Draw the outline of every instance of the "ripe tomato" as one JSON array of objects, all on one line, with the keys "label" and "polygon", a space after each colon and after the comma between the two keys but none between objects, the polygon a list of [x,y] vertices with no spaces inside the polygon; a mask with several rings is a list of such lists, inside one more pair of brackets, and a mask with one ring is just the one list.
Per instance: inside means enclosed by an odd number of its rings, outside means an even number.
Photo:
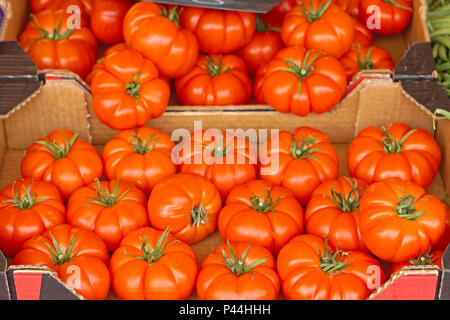
[{"label": "ripe tomato", "polygon": [[131,0],[94,0],[92,11],[90,18],[90,22],[91,28],[98,40],[106,44],[115,44],[124,40],[123,35],[123,20],[128,10],[132,4]]},{"label": "ripe tomato", "polygon": [[316,235],[306,234],[297,236],[281,249],[277,259],[277,270],[282,283],[282,290],[286,299],[293,300],[364,300],[384,282],[384,274],[378,261],[370,255],[356,251],[331,251],[326,242]]},{"label": "ripe tomato", "polygon": [[24,242],[36,235],[40,235],[45,231],[57,225],[65,223],[66,215],[66,211],[64,203],[58,190],[53,184],[47,182],[30,179],[21,179],[16,181],[12,184],[3,188],[0,192],[0,250],[6,255],[12,257],[18,252]]},{"label": "ripe tomato", "polygon": [[147,58],[154,61],[162,75],[171,78],[179,77],[187,73],[194,65],[198,56],[198,43],[196,37],[191,31],[180,28],[178,21],[180,12],[178,7],[173,7],[169,12],[163,7],[151,2],[138,2],[130,8],[124,19],[124,35],[125,41],[128,47],[139,51]]},{"label": "ripe tomato", "polygon": [[35,14],[39,12],[47,9],[54,10],[64,9],[64,12],[71,8],[69,7],[74,5],[79,7],[82,11],[89,15],[91,14],[92,9],[92,5],[91,0],[30,0],[30,9],[31,13]]},{"label": "ripe tomato", "polygon": [[262,63],[257,69],[254,76],[253,89],[253,95],[257,103],[265,105],[266,103],[265,99],[264,98],[264,93],[262,89],[263,88],[263,84],[265,79],[264,76],[267,71],[267,68],[268,64],[266,63]]},{"label": "ripe tomato", "polygon": [[272,26],[277,28],[281,28],[282,25],[284,20],[285,15],[294,8],[297,4],[297,0],[285,0],[276,6],[263,16],[264,20],[270,24]]},{"label": "ripe tomato", "polygon": [[195,286],[198,270],[198,263],[196,255],[192,248],[184,242],[176,239],[166,231],[158,231],[147,226],[131,232],[122,240],[120,246],[111,256],[110,268],[113,290],[119,299],[128,300],[183,300],[188,298]]},{"label": "ripe tomato", "polygon": [[394,263],[391,267],[390,272],[391,275],[397,272],[405,267],[416,266],[430,266],[434,265],[442,269],[442,257],[445,251],[441,250],[433,250],[421,255],[414,259],[412,259],[407,262]]},{"label": "ripe tomato", "polygon": [[336,0],[336,3],[343,9],[351,16],[355,18],[359,18],[359,4],[360,0]]},{"label": "ripe tomato", "polygon": [[352,17],[331,0],[301,0],[295,8],[286,15],[281,32],[282,39],[286,46],[300,45],[308,49],[314,49],[325,52],[326,54],[339,59],[349,50],[354,36],[354,23]]},{"label": "ripe tomato", "polygon": [[362,180],[352,179],[344,177],[334,180],[328,180],[323,182],[315,189],[307,206],[305,212],[306,228],[306,233],[316,235],[328,239],[328,242],[331,247],[346,251],[367,251],[362,240],[359,228],[359,208],[360,200],[368,184]]},{"label": "ripe tomato", "polygon": [[371,253],[381,259],[392,262],[402,262],[414,258],[426,252],[440,241],[445,231],[446,213],[441,201],[431,194],[426,194],[424,188],[411,181],[405,182],[398,178],[392,178],[371,184],[361,199],[360,208],[360,230],[364,243]]},{"label": "ripe tomato", "polygon": [[292,133],[286,131],[282,131],[278,134],[273,136],[265,143],[260,147],[260,176],[262,180],[267,180],[277,185],[280,185],[292,191],[297,199],[302,205],[306,205],[310,199],[313,192],[320,184],[326,180],[337,178],[339,165],[338,156],[330,141],[329,137],[321,131],[307,127],[299,127]]},{"label": "ripe tomato", "polygon": [[[400,32],[408,26],[412,17],[413,7],[413,2],[410,0],[360,0],[359,7],[361,21],[367,26],[367,28],[373,32],[383,34],[392,34]],[[376,10],[372,8],[377,8]]]},{"label": "ripe tomato", "polygon": [[61,129],[53,131],[45,137],[39,139],[28,148],[24,157],[21,162],[21,173],[24,178],[32,178],[53,183],[59,190],[65,202],[74,191],[102,176],[103,170],[103,164],[97,149],[86,141],[79,138],[77,134],[70,130]]},{"label": "ripe tomato", "polygon": [[70,225],[82,228],[96,233],[106,244],[110,252],[116,249],[119,245],[122,238],[130,232],[140,228],[148,226],[149,222],[147,210],[147,199],[144,193],[137,188],[132,183],[115,179],[108,181],[101,181],[97,180],[85,187],[83,187],[74,192],[67,203],[67,220]]},{"label": "ripe tomato", "polygon": [[349,50],[340,60],[344,67],[346,71],[347,76],[347,80],[350,82],[356,74],[358,74],[361,70],[384,69],[388,70],[393,71],[394,67],[394,63],[391,56],[388,51],[376,46],[372,46],[368,47],[354,47]]},{"label": "ripe tomato", "polygon": [[215,186],[207,179],[201,176],[190,173],[181,173],[166,178],[159,182],[153,189],[148,201],[148,209],[151,226],[159,230],[163,230],[168,226],[171,233],[177,238],[190,244],[194,244],[204,239],[210,234],[216,230],[217,224],[217,217],[222,205],[222,201],[219,193]]},{"label": "ripe tomato", "polygon": [[199,50],[206,53],[231,53],[245,46],[251,39],[255,31],[255,17],[254,13],[223,10],[219,10],[196,7],[184,7],[180,17],[180,26],[193,32],[198,40]]},{"label": "ripe tomato", "polygon": [[273,184],[269,181],[253,180],[232,189],[228,196],[224,208],[219,212],[218,229],[224,241],[229,240],[233,242],[247,242],[258,243],[272,252],[275,256],[281,247],[285,245],[293,237],[303,232],[303,210],[301,206],[294,197],[293,193],[287,189]]},{"label": "ripe tomato", "polygon": [[[255,81],[262,81],[262,89],[264,100],[276,110],[283,113],[290,112],[300,116],[307,116],[310,112],[319,113],[323,113],[332,109],[338,104],[344,93],[347,85],[345,70],[342,64],[336,59],[314,50],[307,50],[300,46],[292,46],[281,50],[276,55],[267,65],[267,69],[265,73],[259,72],[259,76]],[[263,81],[258,78],[263,76]]]},{"label": "ripe tomato", "polygon": [[353,18],[354,22],[354,35],[352,43],[352,47],[358,46],[363,48],[366,47],[370,47],[372,44],[373,37],[371,31],[367,29],[367,28],[359,19]]},{"label": "ripe tomato", "polygon": [[85,80],[87,84],[91,85],[94,77],[100,70],[104,70],[104,58],[111,53],[117,51],[122,51],[127,50],[126,44],[123,42],[114,45],[110,47],[106,50],[105,55],[99,59],[97,61],[92,68],[90,72],[86,77]]},{"label": "ripe tomato", "polygon": [[93,96],[92,101],[93,110],[100,121],[117,130],[128,129],[144,126],[150,119],[159,117],[165,112],[170,96],[170,88],[166,82],[159,78],[159,73],[154,63],[149,60],[144,58],[140,53],[134,50],[120,50],[109,53],[104,59],[104,69],[98,71],[92,80],[91,91]]},{"label": "ripe tomato", "polygon": [[450,243],[450,197],[446,196],[443,201],[443,204],[446,211],[446,228],[444,234],[444,235],[439,243],[434,246],[434,249],[438,249],[445,250],[448,246]]},{"label": "ripe tomato", "polygon": [[284,47],[283,43],[279,34],[280,30],[272,27],[267,23],[264,22],[260,15],[256,15],[256,27],[255,32],[249,43],[240,49],[237,53],[245,62],[249,70],[249,74],[254,74],[259,66],[263,63],[268,62]]},{"label": "ripe tomato", "polygon": [[195,105],[199,106],[214,105],[239,105],[246,104],[251,97],[252,86],[244,60],[235,55],[229,54],[227,55],[200,55],[196,64],[187,74],[175,80],[175,88],[178,100],[184,105]]},{"label": "ripe tomato", "polygon": [[193,132],[190,137],[183,141],[182,148],[175,157],[176,161],[181,163],[181,172],[188,172],[197,174],[205,177],[212,181],[220,193],[224,202],[229,192],[236,186],[244,183],[248,181],[256,179],[257,165],[257,157],[256,150],[247,138],[239,136],[233,133],[222,132],[218,130],[208,129],[210,130],[197,131]]},{"label": "ripe tomato", "polygon": [[176,167],[171,158],[171,154],[174,144],[170,136],[157,129],[147,127],[143,127],[136,130],[124,130],[117,133],[111,140],[107,142],[102,152],[102,156],[105,166],[105,174],[108,180],[116,179],[125,180],[134,183],[148,196],[155,185],[162,179],[176,173]]},{"label": "ripe tomato", "polygon": [[347,159],[348,170],[352,176],[364,180],[369,183],[377,182],[392,177],[397,177],[407,181],[413,181],[426,189],[430,185],[440,166],[442,154],[439,146],[431,134],[422,129],[411,129],[408,125],[401,123],[393,123],[380,127],[369,127],[361,131],[351,143],[348,148]]},{"label": "ripe tomato", "polygon": [[106,245],[95,233],[82,229],[63,224],[52,228],[41,235],[36,236],[25,242],[22,248],[14,258],[12,264],[15,265],[41,265],[46,266],[58,273],[58,278],[84,297],[89,300],[101,300],[105,299],[109,291],[110,285],[110,275],[107,266],[109,262],[109,254]]},{"label": "ripe tomato", "polygon": [[68,23],[71,21],[70,15],[63,10],[51,11],[53,10],[45,10],[36,14],[27,24],[24,30],[20,35],[18,39],[20,45],[27,53],[39,69],[62,69],[71,71],[83,78],[89,73],[96,60],[98,43],[92,31],[86,27],[86,20],[80,17],[80,28],[73,29],[69,29]]},{"label": "ripe tomato", "polygon": [[275,261],[269,250],[256,243],[242,242],[232,243],[228,242],[220,246],[212,253],[203,260],[197,281],[197,293],[200,300],[273,300],[277,298],[280,288],[280,283],[279,278],[275,271]]}]

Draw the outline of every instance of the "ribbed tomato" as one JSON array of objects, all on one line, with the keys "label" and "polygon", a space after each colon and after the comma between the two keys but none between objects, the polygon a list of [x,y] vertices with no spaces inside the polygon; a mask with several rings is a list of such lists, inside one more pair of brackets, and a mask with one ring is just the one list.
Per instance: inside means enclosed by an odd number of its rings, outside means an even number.
[{"label": "ribbed tomato", "polygon": [[162,179],[176,173],[176,167],[171,158],[171,154],[174,144],[170,136],[157,129],[147,127],[143,127],[135,130],[123,130],[117,133],[111,140],[106,143],[102,152],[102,156],[105,166],[105,174],[108,180],[116,178],[134,183],[148,196],[155,185]]},{"label": "ribbed tomato", "polygon": [[185,243],[174,238],[168,231],[158,231],[150,227],[146,227],[131,232],[122,240],[119,248],[112,255],[110,263],[110,270],[112,281],[112,288],[119,299],[128,300],[183,300],[188,298],[195,286],[198,270],[198,263],[196,255],[192,248]]},{"label": "ribbed tomato", "polygon": [[196,7],[184,7],[180,17],[180,26],[193,32],[198,39],[199,49],[201,52],[218,54],[221,53],[230,53],[241,48],[250,41],[255,31],[255,17],[254,13],[225,10],[219,10]]},{"label": "ribbed tomato", "polygon": [[251,97],[252,89],[251,81],[248,75],[248,70],[246,64],[243,59],[236,55],[228,54],[224,55],[199,55],[196,65],[185,75],[175,80],[175,88],[178,100],[184,105],[204,106],[213,105],[227,106],[228,105],[240,105],[248,103]]},{"label": "ribbed tomato", "polygon": [[366,190],[361,200],[360,207],[360,230],[363,241],[369,251],[380,259],[392,262],[403,262],[415,258],[421,254],[428,252],[428,250],[439,242],[444,234],[446,225],[446,213],[441,201],[431,194],[426,194],[422,187],[411,181],[405,182],[398,178],[392,178],[371,184]]},{"label": "ribbed tomato", "polygon": [[370,255],[356,251],[331,251],[326,241],[315,235],[305,234],[294,238],[280,250],[277,260],[277,271],[281,279],[283,295],[286,299],[293,300],[364,300],[384,282],[384,274],[378,261]]},{"label": "ribbed tomato", "polygon": [[449,196],[445,196],[443,200],[443,204],[446,211],[446,228],[444,234],[444,235],[439,243],[434,246],[434,249],[438,249],[445,250],[448,246],[450,243],[450,198]]},{"label": "ribbed tomato", "polygon": [[220,246],[212,253],[203,260],[197,281],[197,293],[200,300],[275,300],[279,294],[280,286],[280,281],[275,269],[275,261],[269,250],[256,243],[242,242],[232,243],[228,242]]},{"label": "ribbed tomato", "polygon": [[64,9],[62,10],[67,11],[70,6],[78,6],[82,11],[86,12],[86,14],[90,15],[92,10],[92,0],[30,0],[30,9],[31,13],[35,14],[46,9],[55,10]]},{"label": "ribbed tomato", "polygon": [[262,82],[261,88],[264,100],[276,110],[283,113],[293,113],[300,116],[305,116],[312,112],[321,114],[334,108],[340,101],[345,91],[347,84],[344,66],[336,59],[315,50],[308,50],[300,46],[292,46],[283,49],[277,53],[275,57],[269,62],[265,73],[259,70],[255,82]]},{"label": "ribbed tomato", "polygon": [[368,47],[372,45],[373,36],[371,31],[358,19],[357,18],[353,18],[354,22],[354,35],[352,43],[352,47],[359,46],[365,48],[363,47]]},{"label": "ribbed tomato", "polygon": [[336,0],[336,3],[350,15],[353,17],[358,18],[359,18],[359,4],[360,0]]},{"label": "ribbed tomato", "polygon": [[147,199],[144,193],[131,183],[114,179],[109,181],[101,181],[97,180],[85,187],[83,187],[74,192],[67,203],[67,220],[70,225],[88,230],[97,234],[106,244],[110,252],[116,249],[125,235],[139,228],[148,226],[149,222],[147,210]]},{"label": "ribbed tomato", "polygon": [[354,34],[354,23],[352,17],[332,0],[301,0],[296,7],[287,14],[284,20],[281,33],[282,39],[286,46],[300,45],[308,49],[314,49],[325,52],[326,54],[339,59],[347,52],[351,45]]},{"label": "ribbed tomato", "polygon": [[190,244],[196,243],[204,239],[216,230],[218,214],[222,206],[222,201],[219,193],[215,186],[206,178],[193,173],[181,173],[166,178],[160,181],[153,189],[148,201],[148,209],[151,226],[159,230],[163,230],[168,227],[171,233],[177,238]]},{"label": "ribbed tomato", "polygon": [[323,181],[337,178],[339,165],[338,156],[330,141],[329,137],[321,131],[307,127],[299,127],[292,133],[285,131],[280,131],[280,133],[271,137],[260,149],[260,175],[261,179],[269,181],[277,185],[280,185],[292,191],[297,199],[302,205],[306,205],[310,199],[313,192]]},{"label": "ribbed tomato", "polygon": [[347,164],[350,175],[370,183],[381,181],[388,178],[396,177],[409,181],[413,181],[425,188],[429,187],[440,167],[442,155],[439,146],[431,134],[420,128],[412,129],[407,125],[403,123],[393,123],[385,125],[380,128],[371,126],[361,131],[351,143],[349,146],[347,154]]},{"label": "ribbed tomato", "polygon": [[224,208],[219,212],[218,229],[224,241],[230,240],[232,242],[247,242],[258,243],[270,250],[275,256],[280,249],[284,245],[295,236],[303,232],[304,219],[302,207],[295,198],[293,193],[287,189],[273,184],[269,181],[253,180],[232,189],[228,196]]},{"label": "ribbed tomato", "polygon": [[101,178],[103,171],[103,164],[97,149],[86,141],[78,137],[78,132],[76,133],[70,130],[62,129],[53,131],[45,137],[39,139],[28,148],[24,157],[21,162],[21,173],[24,178],[32,178],[53,183],[59,190],[65,202],[75,190],[92,182],[96,178]]},{"label": "ribbed tomato", "polygon": [[403,268],[406,267],[416,266],[420,267],[431,266],[436,266],[442,269],[442,257],[445,251],[441,250],[430,250],[430,251],[406,262],[394,263],[391,266],[390,273],[391,275],[397,272]]},{"label": "ribbed tomato", "polygon": [[413,11],[413,0],[360,0],[359,6],[360,16],[363,23],[373,32],[383,34],[392,34],[400,32],[408,26],[411,20]]},{"label": "ribbed tomato", "polygon": [[45,231],[57,225],[65,223],[66,217],[66,210],[61,196],[56,186],[48,182],[30,179],[18,179],[12,184],[3,188],[0,192],[0,251],[6,255],[12,257],[18,252],[24,242],[36,235],[40,235]]},{"label": "ribbed tomato", "polygon": [[127,50],[126,44],[124,42],[120,42],[122,43],[119,43],[109,47],[106,51],[104,56],[97,60],[97,61],[92,68],[89,74],[86,76],[85,81],[90,85],[92,84],[92,80],[97,73],[101,70],[104,70],[104,58],[111,53],[116,51],[120,51]]},{"label": "ribbed tomato", "polygon": [[109,258],[109,254],[106,246],[102,240],[93,232],[71,226],[67,224],[63,224],[52,228],[41,235],[38,235],[25,242],[21,249],[14,258],[12,262],[13,265],[41,265],[46,266],[57,272],[58,278],[76,291],[88,300],[104,300],[109,292],[110,286],[110,276],[108,268]]},{"label": "ribbed tomato", "polygon": [[367,251],[362,239],[359,228],[359,207],[361,198],[369,184],[361,180],[353,179],[346,177],[340,177],[339,179],[333,180],[327,180],[320,184],[313,192],[310,200],[307,205],[305,213],[306,229],[306,233],[316,235],[328,239],[328,242],[331,247],[346,251]]},{"label": "ribbed tomato", "polygon": [[174,7],[168,11],[163,7],[151,2],[139,2],[133,5],[124,18],[124,36],[127,46],[140,52],[147,58],[154,62],[163,76],[171,78],[179,77],[187,73],[194,65],[197,59],[198,53],[198,43],[196,37],[191,31],[181,28],[178,23],[180,12],[179,8]]}]

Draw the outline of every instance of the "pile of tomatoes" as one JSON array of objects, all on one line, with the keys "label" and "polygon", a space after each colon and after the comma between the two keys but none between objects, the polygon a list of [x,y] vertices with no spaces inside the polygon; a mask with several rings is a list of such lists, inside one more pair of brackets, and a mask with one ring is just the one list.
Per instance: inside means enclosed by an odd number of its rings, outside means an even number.
[{"label": "pile of tomatoes", "polygon": [[[334,108],[342,98],[349,82],[361,69],[394,69],[394,61],[385,49],[372,45],[372,33],[389,34],[398,33],[408,26],[412,15],[412,0],[317,0],[285,1],[264,16],[251,13],[165,5],[145,1],[137,2],[130,0],[30,0],[32,16],[18,41],[40,69],[66,69],[76,73],[91,85],[94,112],[100,121],[117,130],[139,127],[164,113],[173,92],[181,105],[204,106],[226,106],[248,104],[252,98],[261,104],[268,104],[278,111],[304,116],[310,113],[324,113]],[[110,46],[99,60],[99,42]]]},{"label": "pile of tomatoes", "polygon": [[[425,191],[431,184],[441,165],[442,154],[433,136],[424,130],[410,127],[402,123],[393,123],[380,127],[369,127],[361,131],[349,145],[347,151],[348,176],[339,176],[339,156],[326,134],[314,128],[300,127],[293,132],[281,131],[264,142],[259,149],[245,137],[214,130],[195,131],[176,146],[167,133],[151,127],[121,130],[99,151],[75,132],[63,129],[54,131],[30,145],[20,163],[22,178],[0,190],[0,250],[12,259],[12,265],[44,265],[56,271],[60,279],[87,299],[105,299],[112,290],[119,299],[186,299],[195,292],[199,299],[276,299],[281,295],[287,299],[365,299],[386,280],[382,262],[389,262],[393,272],[407,265],[440,265],[440,257],[450,241],[450,211],[448,204]],[[217,231],[224,243],[200,262],[192,246],[213,236]]]}]

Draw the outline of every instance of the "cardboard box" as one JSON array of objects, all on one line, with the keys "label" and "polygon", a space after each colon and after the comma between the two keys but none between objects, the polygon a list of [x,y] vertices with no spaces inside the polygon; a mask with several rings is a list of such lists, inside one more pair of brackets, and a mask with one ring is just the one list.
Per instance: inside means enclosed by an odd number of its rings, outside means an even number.
[{"label": "cardboard box", "polygon": [[[436,106],[450,110],[450,103],[442,86],[438,84],[427,70],[417,71],[420,64],[416,62],[414,66],[408,66],[408,60],[412,57],[419,57],[414,50],[424,50],[429,38],[423,18],[423,0],[414,0],[415,14],[411,26],[404,32],[393,37],[376,39],[390,45],[390,51],[398,63],[396,69],[406,71],[401,74],[379,71],[361,73],[349,86],[348,92],[336,108],[322,115],[313,114],[303,117],[278,113],[269,106],[252,104],[244,106],[212,107],[192,107],[178,106],[175,97],[162,117],[149,121],[147,125],[158,128],[169,134],[178,127],[193,130],[195,121],[202,121],[203,128],[279,129],[292,131],[299,126],[310,126],[323,131],[330,137],[340,157],[340,175],[347,175],[346,160],[346,148],[359,131],[370,125],[380,126],[388,122],[404,122],[413,127],[425,129],[435,136],[442,150],[443,156],[442,167],[428,191],[441,198],[450,190],[450,120],[438,119],[436,132],[432,125],[432,114]],[[20,163],[26,149],[31,143],[55,129],[64,128],[80,131],[80,136],[93,144],[101,151],[103,146],[116,132],[99,122],[92,110],[92,99],[87,85],[74,74],[62,71],[36,70],[14,41],[0,44],[0,64],[2,71],[0,78],[0,145],[0,188],[9,184],[20,177]],[[402,271],[369,299],[386,297],[395,298],[399,297],[429,299],[448,296],[449,275],[435,268],[412,268],[412,272]],[[21,266],[0,270],[0,286],[4,270],[14,276],[8,277],[9,295],[11,299],[58,297],[82,298],[71,292],[67,295],[55,295],[54,286],[47,286],[42,280],[34,286],[40,285],[40,294],[21,294],[28,289],[21,286],[18,295],[15,275],[20,274],[17,279],[32,275],[41,274],[54,279],[54,274],[47,269]],[[223,241],[217,232],[194,246],[200,262]],[[15,39],[19,31],[11,25],[11,20],[19,24],[27,8],[19,5],[12,10],[14,18],[8,20],[5,39]],[[447,296],[440,296],[441,288],[447,288]],[[419,288],[420,295],[408,293]],[[15,4],[23,1],[6,1]],[[112,292],[108,298],[116,298]],[[197,298],[194,292],[190,299]],[[445,256],[449,257],[449,249]]]}]

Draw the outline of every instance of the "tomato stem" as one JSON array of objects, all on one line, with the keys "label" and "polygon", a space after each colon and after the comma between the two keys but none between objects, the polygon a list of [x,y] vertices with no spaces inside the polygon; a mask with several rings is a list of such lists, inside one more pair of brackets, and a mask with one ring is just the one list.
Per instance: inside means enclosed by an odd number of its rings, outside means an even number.
[{"label": "tomato stem", "polygon": [[[28,187],[28,188],[24,186],[23,187],[25,191],[25,195],[21,198],[20,199],[19,189],[19,185],[16,181],[12,187],[12,189],[13,199],[11,199],[3,201],[4,205],[6,203],[12,203],[10,207],[16,207],[22,210],[27,210],[32,208],[36,204],[44,201],[48,201],[48,199],[42,199],[36,200],[38,194],[34,193],[30,193],[31,187],[33,182],[32,181]],[[14,185],[16,185],[15,191],[14,189]]]},{"label": "tomato stem", "polygon": [[67,141],[67,140],[65,136],[61,131],[61,134],[64,140],[64,148],[57,144],[54,140],[50,142],[44,141],[37,141],[36,143],[40,144],[44,146],[42,149],[48,149],[56,160],[66,157],[70,151],[70,149],[73,145],[78,137],[80,131],[77,131],[73,136],[70,141]]},{"label": "tomato stem", "polygon": [[251,244],[246,248],[240,257],[236,256],[228,240],[227,239],[227,244],[231,257],[231,259],[222,247],[221,248],[223,258],[222,262],[237,276],[240,276],[248,272],[252,272],[252,279],[254,279],[254,272],[253,268],[266,261],[269,258],[264,258],[256,261],[249,265],[245,265],[245,258],[249,249]]},{"label": "tomato stem", "polygon": [[413,205],[416,200],[416,198],[412,195],[407,195],[407,196],[399,198],[398,202],[394,210],[396,212],[398,217],[408,220],[413,221],[417,221],[419,216],[426,213],[423,211],[416,211],[416,209]]},{"label": "tomato stem", "polygon": [[[154,133],[150,135],[148,139],[144,142],[142,142],[142,139],[138,136],[136,135],[130,136],[129,142],[135,153],[140,154],[145,154],[149,152],[153,151],[159,138],[154,139],[154,138],[157,133],[158,132],[154,132]],[[149,146],[149,145],[152,140],[153,138],[153,142],[151,146]],[[133,138],[135,138],[135,140],[133,143]]]},{"label": "tomato stem", "polygon": [[408,137],[416,131],[415,129],[411,130],[404,135],[400,141],[397,141],[389,131],[388,131],[391,125],[390,124],[387,126],[383,126],[382,129],[385,135],[382,139],[383,147],[386,153],[390,154],[395,153],[400,153],[402,150],[403,143],[405,142]]},{"label": "tomato stem", "polygon": [[205,224],[207,221],[208,215],[207,211],[204,207],[202,201],[200,201],[199,207],[195,207],[195,205],[193,201],[191,212],[191,222],[193,226],[198,227],[201,225]]},{"label": "tomato stem", "polygon": [[331,198],[340,209],[344,212],[350,212],[358,210],[360,202],[361,195],[359,193],[356,179],[354,179],[354,184],[348,177],[344,177],[349,183],[352,189],[346,198],[344,193],[339,193],[334,190],[334,186],[332,186],[331,194]]},{"label": "tomato stem", "polygon": [[223,142],[223,135],[219,135],[218,138],[218,142],[215,147],[215,148],[210,147],[212,146],[204,146],[203,144],[203,151],[208,150],[210,151],[213,156],[217,159],[227,155],[229,151],[227,148],[227,144]]},{"label": "tomato stem", "polygon": [[395,6],[396,7],[407,10],[408,11],[412,12],[413,10],[409,7],[404,6],[398,3],[394,0],[383,0],[387,3]]},{"label": "tomato stem", "polygon": [[112,207],[124,197],[129,191],[133,186],[131,186],[126,190],[119,196],[117,196],[118,187],[119,187],[120,180],[118,179],[116,184],[112,193],[110,191],[107,187],[103,189],[100,182],[98,178],[94,178],[95,182],[98,185],[93,187],[97,194],[97,197],[90,200],[89,202],[92,203],[102,206],[108,207]]},{"label": "tomato stem", "polygon": [[433,254],[430,254],[431,248],[425,254],[421,255],[420,255],[415,259],[413,259],[409,260],[409,263],[416,266],[423,266],[432,265],[434,264],[432,258],[433,260]]},{"label": "tomato stem", "polygon": [[264,22],[263,18],[258,14],[255,14],[256,24],[255,31],[260,33],[267,32],[271,32],[269,31],[276,32],[280,32],[282,31],[278,28],[271,27],[269,23]]},{"label": "tomato stem", "polygon": [[228,71],[232,68],[228,67],[224,70],[223,69],[223,59],[221,54],[220,57],[219,65],[217,65],[215,61],[214,61],[210,55],[208,58],[208,63],[207,68],[208,72],[211,77],[215,77],[221,74],[228,72]]},{"label": "tomato stem", "polygon": [[72,236],[69,245],[63,254],[62,250],[54,237],[50,231],[49,232],[49,233],[52,239],[52,243],[54,248],[54,250],[49,243],[45,242],[45,243],[49,249],[52,255],[51,257],[55,265],[61,265],[69,261],[76,256],[76,252],[72,254],[73,247],[74,245],[74,241],[77,236]]},{"label": "tomato stem", "polygon": [[294,136],[292,138],[290,152],[293,158],[296,159],[310,158],[317,161],[319,160],[311,155],[311,154],[319,151],[323,149],[315,148],[311,148],[315,145],[316,141],[315,137],[311,135],[309,135],[307,139],[303,138],[301,139]]},{"label": "tomato stem", "polygon": [[252,196],[250,199],[251,204],[253,209],[264,214],[270,211],[275,214],[274,208],[279,201],[280,200],[284,198],[285,197],[278,197],[273,201],[270,193],[270,189],[266,188],[266,193],[267,195],[263,203],[260,201],[260,197],[256,195]]},{"label": "tomato stem", "polygon": [[446,193],[442,201],[448,206],[450,207],[450,198],[448,194]]},{"label": "tomato stem", "polygon": [[41,32],[41,36],[40,40],[45,39],[49,39],[54,41],[58,41],[67,39],[71,34],[73,31],[73,29],[69,29],[63,34],[60,33],[62,22],[63,21],[59,21],[58,25],[53,27],[53,33],[48,32],[40,26],[39,22],[34,14],[30,14],[31,17],[34,21],[36,25],[36,28]]},{"label": "tomato stem", "polygon": [[306,8],[301,2],[297,2],[301,9],[303,15],[308,22],[313,22],[321,18],[333,1],[334,0],[329,0],[318,8],[317,10],[314,10],[311,0],[309,0],[309,9]]},{"label": "tomato stem", "polygon": [[351,265],[347,263],[347,260],[343,261],[340,261],[341,257],[348,254],[348,252],[345,252],[338,249],[334,252],[328,249],[327,237],[324,241],[324,249],[325,251],[323,257],[320,249],[318,249],[319,253],[320,268],[327,274],[335,274],[339,273]]},{"label": "tomato stem", "polygon": [[361,48],[357,47],[357,60],[358,66],[360,70],[370,70],[374,68],[374,64],[373,61],[370,60],[370,56],[374,48],[375,47],[371,47],[368,51],[363,61],[361,60],[360,55],[360,49]]},{"label": "tomato stem", "polygon": [[167,18],[173,22],[176,26],[179,26],[179,19],[181,14],[183,10],[183,8],[179,8],[178,6],[174,6],[169,12],[165,7],[161,6],[160,7],[162,11],[161,14],[162,16]]},{"label": "tomato stem", "polygon": [[138,83],[137,80],[141,73],[139,71],[134,77],[131,83],[126,83],[125,89],[129,95],[135,98],[136,99],[138,99],[140,95],[141,85],[141,83]]}]

